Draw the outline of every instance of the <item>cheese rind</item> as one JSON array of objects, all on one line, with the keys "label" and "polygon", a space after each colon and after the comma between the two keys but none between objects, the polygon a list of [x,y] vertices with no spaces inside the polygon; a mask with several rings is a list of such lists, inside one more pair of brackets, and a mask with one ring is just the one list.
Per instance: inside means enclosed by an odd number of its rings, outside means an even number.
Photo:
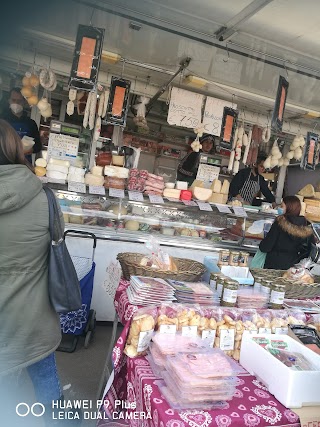
[{"label": "cheese rind", "polygon": [[46,169],[44,167],[40,166],[36,166],[35,168],[35,172],[36,176],[41,177],[45,176],[46,174]]}]

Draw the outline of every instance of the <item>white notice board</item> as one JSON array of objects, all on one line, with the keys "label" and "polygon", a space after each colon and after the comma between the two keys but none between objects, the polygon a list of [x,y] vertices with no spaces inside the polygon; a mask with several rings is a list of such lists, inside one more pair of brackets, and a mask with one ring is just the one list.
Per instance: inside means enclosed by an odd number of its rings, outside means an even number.
[{"label": "white notice board", "polygon": [[56,159],[67,160],[72,164],[74,163],[77,157],[79,148],[79,138],[73,136],[54,133],[52,131],[49,136],[48,147],[48,161],[51,157]]},{"label": "white notice board", "polygon": [[184,90],[179,88],[173,87],[171,93],[169,109],[167,121],[170,125],[174,125],[193,129],[200,125],[201,121],[201,113],[202,105],[204,97],[203,95]]},{"label": "white notice board", "polygon": [[221,132],[221,128],[224,109],[225,106],[236,109],[237,105],[223,100],[211,97],[207,97],[205,105],[204,113],[203,118],[204,132],[217,136],[220,136]]}]

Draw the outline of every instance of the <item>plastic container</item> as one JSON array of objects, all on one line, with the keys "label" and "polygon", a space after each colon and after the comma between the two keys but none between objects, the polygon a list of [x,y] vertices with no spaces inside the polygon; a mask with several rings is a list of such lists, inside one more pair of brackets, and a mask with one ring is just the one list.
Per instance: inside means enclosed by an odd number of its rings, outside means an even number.
[{"label": "plastic container", "polygon": [[185,353],[192,353],[196,351],[200,352],[207,351],[208,347],[202,339],[197,336],[192,337],[184,336],[180,334],[168,334],[156,333],[153,339],[153,344],[160,355],[164,356],[177,354],[182,351]]}]

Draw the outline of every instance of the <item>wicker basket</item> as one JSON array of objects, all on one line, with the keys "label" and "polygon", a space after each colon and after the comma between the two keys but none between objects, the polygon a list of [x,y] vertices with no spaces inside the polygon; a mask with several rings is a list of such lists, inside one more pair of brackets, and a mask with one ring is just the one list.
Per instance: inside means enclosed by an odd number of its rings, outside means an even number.
[{"label": "wicker basket", "polygon": [[141,266],[140,261],[146,255],[135,253],[119,253],[117,257],[120,263],[122,269],[123,275],[126,280],[130,280],[130,275],[168,279],[186,281],[192,282],[200,280],[206,269],[203,264],[193,260],[178,258],[173,258],[174,261],[179,271],[167,271],[156,269],[146,266]]},{"label": "wicker basket", "polygon": [[278,283],[285,285],[286,289],[285,298],[288,299],[306,299],[315,298],[320,296],[320,276],[314,276],[315,283],[311,284],[305,284],[293,283],[287,279],[281,278],[285,271],[281,270],[266,270],[252,269],[251,271],[253,276],[261,276],[264,272],[271,279],[269,280],[274,280]]}]

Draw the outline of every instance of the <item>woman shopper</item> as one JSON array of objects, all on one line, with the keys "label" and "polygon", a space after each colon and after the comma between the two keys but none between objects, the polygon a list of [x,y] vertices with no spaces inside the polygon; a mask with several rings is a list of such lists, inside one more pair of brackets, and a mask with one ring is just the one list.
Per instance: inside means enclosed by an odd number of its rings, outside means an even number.
[{"label": "woman shopper", "polygon": [[284,198],[281,206],[283,214],[277,217],[268,233],[260,244],[259,248],[262,252],[267,253],[264,268],[271,269],[287,270],[302,259],[309,256],[311,249],[311,244],[313,240],[313,231],[309,223],[304,216],[300,216],[301,206],[299,198],[295,196],[288,196]]},{"label": "woman shopper", "polygon": [[[16,383],[19,392],[18,382],[21,369],[26,367],[33,383],[37,401],[47,406],[46,416],[48,425],[52,425],[52,401],[62,398],[54,353],[61,340],[61,333],[59,317],[50,302],[48,292],[48,257],[51,241],[49,231],[49,212],[47,198],[40,181],[34,174],[31,167],[26,164],[21,139],[13,128],[5,120],[0,120],[0,321],[0,376],[1,406],[5,394],[8,401],[7,390],[4,390],[5,385]],[[3,420],[4,412],[0,411],[1,426],[26,425],[21,421],[28,422],[27,418],[21,418],[19,425],[16,413],[16,402],[6,402],[5,413],[11,420]]]}]

